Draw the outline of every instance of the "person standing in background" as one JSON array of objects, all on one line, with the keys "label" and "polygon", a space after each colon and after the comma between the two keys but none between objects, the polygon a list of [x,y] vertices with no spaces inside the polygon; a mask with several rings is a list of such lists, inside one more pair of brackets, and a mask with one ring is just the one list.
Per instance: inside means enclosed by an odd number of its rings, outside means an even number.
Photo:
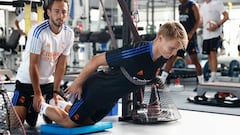
[{"label": "person standing in background", "polygon": [[[211,76],[208,81],[209,82],[213,82],[217,81],[216,75],[217,69],[217,51],[220,40],[221,31],[220,27],[229,19],[228,12],[225,10],[224,5],[222,1],[208,0],[204,0],[204,2],[200,7],[200,12],[202,16],[202,20],[201,24],[203,25],[203,49],[202,53],[208,55],[208,59],[211,72]],[[221,20],[221,15],[223,15],[222,19]]]},{"label": "person standing in background", "polygon": [[[179,20],[186,30],[188,34],[188,40],[189,38],[188,46],[186,50],[189,55],[191,59],[193,64],[195,65],[197,73],[198,83],[203,83],[202,67],[201,66],[199,62],[198,54],[199,50],[197,42],[197,36],[196,31],[199,26],[200,22],[200,15],[199,8],[198,4],[194,1],[190,0],[179,0],[180,4],[181,3],[178,8],[179,10]],[[179,50],[176,56],[172,56],[167,62],[163,72],[162,71],[161,77],[163,82],[165,82],[171,69],[173,64],[178,56],[180,57],[184,57],[185,50]]]},{"label": "person standing in background", "polygon": [[[33,26],[37,24],[38,22],[38,16],[36,4],[30,4],[31,10],[31,12],[30,13],[26,13],[26,10],[25,12],[24,7],[16,7],[15,14],[16,12],[16,16],[15,25],[17,29],[21,35],[27,36],[27,31],[26,31],[24,27],[24,29],[20,27],[20,22],[24,20],[26,18],[24,17],[28,15],[25,14],[29,14],[30,19],[30,23],[32,27]],[[28,6],[27,4],[26,6]],[[25,21],[27,21],[26,19]],[[25,24],[26,26],[26,23]]]}]

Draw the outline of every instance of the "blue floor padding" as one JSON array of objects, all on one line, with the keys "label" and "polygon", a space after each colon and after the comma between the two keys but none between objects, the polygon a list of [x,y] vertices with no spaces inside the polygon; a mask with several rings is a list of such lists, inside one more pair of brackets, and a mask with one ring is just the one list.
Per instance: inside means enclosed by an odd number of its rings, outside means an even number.
[{"label": "blue floor padding", "polygon": [[42,125],[40,126],[40,130],[41,134],[48,134],[65,135],[75,135],[91,133],[96,132],[102,131],[106,129],[112,128],[112,122],[99,122],[93,125],[84,126],[72,128],[65,128],[57,124],[48,124]]}]

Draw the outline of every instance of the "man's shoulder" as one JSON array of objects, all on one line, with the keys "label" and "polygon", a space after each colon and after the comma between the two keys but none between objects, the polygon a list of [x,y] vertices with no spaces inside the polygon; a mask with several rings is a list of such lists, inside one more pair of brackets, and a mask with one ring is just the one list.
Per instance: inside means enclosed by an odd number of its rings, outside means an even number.
[{"label": "man's shoulder", "polygon": [[132,43],[132,45],[130,46],[136,47],[148,45],[150,42],[151,41],[140,41]]},{"label": "man's shoulder", "polygon": [[193,0],[189,0],[187,4],[192,7],[192,6],[197,5],[197,2]]},{"label": "man's shoulder", "polygon": [[33,26],[34,29],[45,29],[50,26],[49,25],[49,24],[47,20],[44,20],[44,21],[40,23]]},{"label": "man's shoulder", "polygon": [[31,29],[33,32],[33,33],[37,34],[35,33],[40,33],[47,29],[49,26],[48,22],[46,21],[44,21],[39,24],[34,25]]},{"label": "man's shoulder", "polygon": [[73,29],[69,26],[65,24],[64,25],[64,30],[68,31],[72,33],[74,33]]}]

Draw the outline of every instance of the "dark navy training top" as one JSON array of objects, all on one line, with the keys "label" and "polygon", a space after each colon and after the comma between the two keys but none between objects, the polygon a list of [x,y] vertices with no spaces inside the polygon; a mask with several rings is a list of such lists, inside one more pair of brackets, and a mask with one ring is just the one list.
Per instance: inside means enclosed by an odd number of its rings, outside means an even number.
[{"label": "dark navy training top", "polygon": [[154,62],[152,59],[153,55],[152,50],[152,42],[141,42],[133,44],[129,47],[117,49],[118,50],[108,51],[106,55],[107,62],[110,68],[115,69],[119,69],[120,66],[124,67],[131,76],[132,77],[136,77],[139,79],[144,79],[148,80],[152,79],[156,77],[156,71],[163,66],[163,65],[166,61],[166,59],[162,57],[160,57]]},{"label": "dark navy training top", "polygon": [[[180,4],[179,7],[179,20],[180,22],[184,27],[187,33],[189,33],[192,29],[194,26],[196,22],[195,16],[194,15],[194,11],[192,9],[193,5],[195,5],[195,2],[190,0],[185,4]],[[196,39],[197,37],[196,38],[196,33],[194,34],[192,39]]]}]

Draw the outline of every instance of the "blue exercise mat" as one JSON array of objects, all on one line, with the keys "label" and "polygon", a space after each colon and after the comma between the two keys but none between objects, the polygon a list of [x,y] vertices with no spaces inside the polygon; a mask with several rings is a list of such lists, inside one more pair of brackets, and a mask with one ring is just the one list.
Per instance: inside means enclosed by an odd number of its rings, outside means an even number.
[{"label": "blue exercise mat", "polygon": [[57,124],[49,124],[41,125],[40,128],[41,135],[53,134],[60,135],[75,135],[91,133],[105,130],[106,129],[112,128],[112,122],[99,122],[93,125],[84,126],[71,128],[65,128]]}]

